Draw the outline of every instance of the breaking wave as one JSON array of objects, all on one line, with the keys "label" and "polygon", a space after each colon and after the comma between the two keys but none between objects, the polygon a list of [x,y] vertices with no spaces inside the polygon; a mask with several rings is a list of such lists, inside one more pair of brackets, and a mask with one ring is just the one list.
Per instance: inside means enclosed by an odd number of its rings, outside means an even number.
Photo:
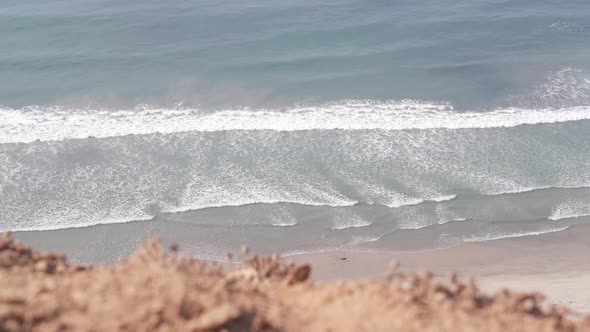
[{"label": "breaking wave", "polygon": [[530,236],[534,236],[563,231],[568,229],[569,226],[565,227],[562,227],[543,230],[535,231],[525,231],[512,233],[498,234],[490,234],[482,236],[469,236],[462,240],[465,242],[480,242],[496,240],[504,239],[509,238],[514,238]]},{"label": "breaking wave", "polygon": [[[582,106],[557,109],[506,108],[482,112],[459,112],[450,104],[415,101],[381,101],[362,100],[276,110],[250,109],[212,111],[140,107],[133,110],[76,110],[59,107],[32,107],[20,109],[0,108],[0,193],[0,216],[3,230],[33,230],[66,228],[153,218],[158,214],[265,204],[294,204],[323,208],[375,205],[371,209],[403,209],[394,222],[407,229],[417,229],[459,218],[470,218],[468,207],[443,209],[438,205],[461,206],[472,196],[515,194],[554,188],[584,188],[590,185],[590,145],[587,138],[590,107]],[[336,230],[371,226],[374,220],[360,214],[338,216],[330,227]],[[287,212],[268,212],[269,225],[292,226],[302,222]],[[487,211],[474,211],[483,219]]]},{"label": "breaking wave", "polygon": [[557,123],[590,119],[590,107],[584,106],[561,108],[528,109],[524,108],[507,108],[481,112],[458,112],[450,105],[407,100],[403,101],[387,101],[358,100],[339,102],[320,106],[298,107],[286,109],[254,109],[246,108],[229,110],[207,111],[191,108],[181,109],[154,108],[147,106],[139,106],[131,110],[71,109],[59,106],[51,107],[30,106],[20,109],[0,108],[0,143],[9,143],[41,141],[52,141],[93,137],[99,138],[129,135],[142,135],[155,133],[206,132],[237,130],[264,130],[287,131],[318,130],[375,130],[448,129],[492,128],[513,127],[523,125]]}]

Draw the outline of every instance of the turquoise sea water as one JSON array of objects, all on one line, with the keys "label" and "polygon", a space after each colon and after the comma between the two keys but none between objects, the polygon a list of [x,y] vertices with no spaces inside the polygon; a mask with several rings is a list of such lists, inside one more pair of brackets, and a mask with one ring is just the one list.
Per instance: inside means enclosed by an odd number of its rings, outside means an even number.
[{"label": "turquoise sea water", "polygon": [[298,251],[347,246],[359,246],[416,249],[411,240],[417,233],[430,234],[422,246],[429,247],[556,231],[590,220],[590,202],[590,2],[586,1],[298,1],[64,1],[3,1],[0,6],[0,230],[46,230],[143,220],[196,225],[194,240],[226,251],[238,242],[264,243],[263,250]]}]

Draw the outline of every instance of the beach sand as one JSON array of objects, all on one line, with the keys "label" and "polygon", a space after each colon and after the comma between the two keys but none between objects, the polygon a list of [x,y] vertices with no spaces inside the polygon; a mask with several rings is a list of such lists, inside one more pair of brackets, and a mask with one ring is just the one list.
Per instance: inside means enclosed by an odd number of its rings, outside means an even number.
[{"label": "beach sand", "polygon": [[512,238],[465,244],[445,249],[417,252],[334,251],[296,255],[288,258],[296,262],[308,262],[314,267],[313,278],[322,281],[341,279],[356,279],[368,276],[383,276],[387,271],[388,262],[392,260],[400,261],[402,270],[408,271],[428,270],[441,277],[451,272],[474,276],[482,289],[492,292],[505,288],[527,291],[540,291],[546,295],[549,302],[559,305],[566,305],[577,312],[590,313],[590,292],[586,286],[590,284],[590,227],[579,225],[563,231],[535,236]]}]

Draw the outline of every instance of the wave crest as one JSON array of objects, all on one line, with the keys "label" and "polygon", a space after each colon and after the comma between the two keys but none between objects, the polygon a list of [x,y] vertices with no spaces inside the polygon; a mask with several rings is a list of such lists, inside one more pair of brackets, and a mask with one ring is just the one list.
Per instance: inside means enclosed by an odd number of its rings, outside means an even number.
[{"label": "wave crest", "polygon": [[4,120],[0,125],[0,143],[26,143],[38,140],[45,141],[54,141],[94,137],[98,138],[159,133],[172,133],[196,131],[205,132],[236,130],[263,130],[286,131],[319,130],[372,130],[451,129],[489,128],[512,127],[529,124],[542,124],[586,120],[590,120],[590,106],[581,106],[557,109],[550,108],[540,109],[508,108],[482,112],[457,112],[451,105],[442,103],[431,103],[411,100],[397,101],[350,100],[320,106],[298,107],[283,110],[279,109],[251,109],[247,108],[209,112],[194,108],[184,109],[151,108],[147,106],[141,106],[131,110],[71,109],[61,107],[43,107],[33,106],[20,109],[0,108],[0,117]]}]

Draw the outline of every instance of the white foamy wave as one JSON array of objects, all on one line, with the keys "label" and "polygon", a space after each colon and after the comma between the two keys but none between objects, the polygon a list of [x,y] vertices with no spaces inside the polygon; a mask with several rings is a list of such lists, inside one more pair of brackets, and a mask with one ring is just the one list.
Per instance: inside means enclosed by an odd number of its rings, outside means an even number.
[{"label": "white foamy wave", "polygon": [[456,198],[457,196],[453,194],[449,194],[451,195],[446,195],[435,197],[430,198],[425,200],[425,201],[429,201],[436,202],[438,203],[452,200]]},{"label": "white foamy wave", "polygon": [[141,107],[132,110],[68,109],[61,107],[29,107],[21,109],[0,108],[0,143],[9,143],[74,139],[111,137],[129,135],[198,131],[207,132],[235,130],[265,130],[288,131],[315,130],[364,130],[379,129],[383,130],[488,128],[509,127],[530,124],[542,124],[584,120],[590,120],[590,107],[582,106],[557,109],[531,109],[509,108],[483,112],[457,112],[449,104],[437,104],[414,101],[343,101],[337,103],[307,107],[298,107],[285,110],[255,109],[248,108],[207,112],[197,109],[172,109]]},{"label": "white foamy wave", "polygon": [[[444,205],[437,204],[435,205],[411,206],[403,211],[397,216],[396,220],[401,230],[416,230],[446,223],[453,221],[463,221],[467,219],[462,216],[458,216],[456,212]],[[443,200],[437,201],[440,202],[454,199],[455,195],[449,195]]]},{"label": "white foamy wave", "polygon": [[555,189],[590,189],[590,184],[581,184],[579,185],[559,185],[547,186],[525,187],[517,187],[498,191],[483,191],[482,194],[488,196],[497,196],[515,194],[519,194],[528,193],[536,191]]},{"label": "white foamy wave", "polygon": [[431,197],[425,198],[418,198],[403,196],[405,197],[381,203],[380,204],[393,208],[403,207],[407,206],[416,205],[428,202],[432,202],[439,203],[452,200],[456,198],[456,195],[444,195],[442,196]]},{"label": "white foamy wave", "polygon": [[590,213],[586,213],[576,214],[574,213],[575,214],[556,215],[552,215],[547,219],[554,220],[568,219],[575,218],[590,217]]},{"label": "white foamy wave", "polygon": [[588,77],[586,73],[579,69],[569,67],[560,70],[554,73],[547,78],[547,82],[538,88],[536,94],[544,101],[552,103],[568,101],[571,102],[579,102],[584,103],[590,100],[590,77]]},{"label": "white foamy wave", "polygon": [[334,224],[332,227],[333,230],[341,230],[351,228],[365,227],[371,225],[371,222],[360,216],[356,214],[349,212],[344,211],[337,214],[334,219]]},{"label": "white foamy wave", "polygon": [[297,219],[292,212],[285,208],[278,207],[280,208],[276,209],[265,210],[266,213],[272,221],[271,225],[281,227],[293,226],[297,225]]},{"label": "white foamy wave", "polygon": [[79,228],[89,227],[101,225],[120,224],[142,221],[148,221],[152,219],[152,216],[142,215],[144,216],[138,216],[135,218],[111,218],[96,220],[89,220],[85,222],[70,223],[66,222],[61,224],[59,219],[56,224],[56,220],[50,220],[55,223],[53,224],[46,222],[40,221],[41,226],[33,226],[35,227],[26,226],[8,229],[0,229],[0,232],[5,231],[15,232],[44,231],[58,230],[62,229]]},{"label": "white foamy wave", "polygon": [[412,196],[387,188],[382,185],[371,183],[367,183],[359,179],[354,179],[349,176],[347,180],[355,186],[362,194],[366,198],[363,202],[373,205],[382,205],[391,208],[396,208],[422,204],[422,203],[431,202],[439,203],[452,200],[456,198],[456,195],[452,194],[445,195],[438,192],[426,189],[419,197]]},{"label": "white foamy wave", "polygon": [[560,204],[553,209],[551,214],[547,219],[554,220],[568,219],[573,218],[586,217],[590,216],[590,203],[586,202],[581,202],[571,201],[564,203]]},{"label": "white foamy wave", "polygon": [[563,231],[569,228],[569,226],[558,228],[536,231],[526,231],[514,233],[508,233],[488,234],[481,236],[476,235],[467,237],[462,240],[465,242],[480,242],[496,240],[508,238],[514,238],[539,235],[557,232]]},{"label": "white foamy wave", "polygon": [[441,225],[444,224],[451,222],[462,222],[467,220],[467,218],[461,217],[454,217],[456,218],[442,219],[437,223]]},{"label": "white foamy wave", "polygon": [[360,244],[365,243],[375,242],[381,239],[381,236],[364,236],[356,235],[352,237],[351,242],[346,245],[351,246],[352,246]]},{"label": "white foamy wave", "polygon": [[213,208],[218,208],[239,207],[257,204],[277,204],[284,203],[320,207],[349,207],[358,204],[358,201],[343,201],[340,203],[328,203],[308,201],[288,200],[277,200],[267,199],[257,200],[251,199],[253,200],[245,200],[228,202],[217,202],[209,204],[201,204],[197,203],[189,205],[183,205],[178,207],[170,208],[162,210],[163,213],[176,213],[192,211]]},{"label": "white foamy wave", "polygon": [[272,226],[283,227],[293,226],[297,225],[297,222],[295,221],[286,221],[280,220],[272,223]]},{"label": "white foamy wave", "polygon": [[580,32],[584,31],[584,26],[578,22],[557,21],[552,23],[548,26],[551,29],[561,32]]}]

